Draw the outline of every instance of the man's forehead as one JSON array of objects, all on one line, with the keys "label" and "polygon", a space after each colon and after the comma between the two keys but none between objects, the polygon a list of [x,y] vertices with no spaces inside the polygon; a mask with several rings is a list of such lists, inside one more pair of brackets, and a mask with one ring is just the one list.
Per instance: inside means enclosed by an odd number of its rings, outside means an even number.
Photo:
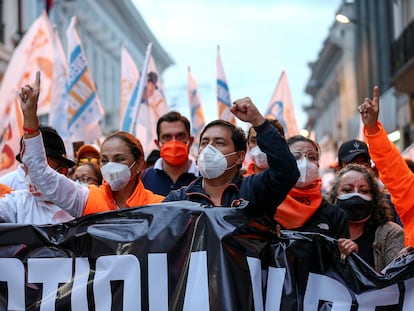
[{"label": "man's forehead", "polygon": [[218,139],[216,138],[222,138],[227,139],[231,138],[232,132],[229,128],[224,126],[218,125],[214,125],[209,128],[203,133],[203,137],[201,138],[206,138],[206,137]]},{"label": "man's forehead", "polygon": [[183,122],[176,120],[178,121],[171,121],[173,122],[167,121],[165,121],[160,124],[160,133],[163,134],[167,133],[170,134],[173,132],[186,132],[186,130],[185,126]]}]

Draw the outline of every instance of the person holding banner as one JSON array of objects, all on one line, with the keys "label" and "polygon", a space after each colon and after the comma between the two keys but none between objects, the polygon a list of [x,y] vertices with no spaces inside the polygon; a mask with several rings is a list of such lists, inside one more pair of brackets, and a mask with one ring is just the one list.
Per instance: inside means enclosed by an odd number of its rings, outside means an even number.
[{"label": "person holding banner", "polygon": [[[337,206],[346,212],[349,225],[351,239],[358,245],[358,255],[377,271],[381,271],[404,247],[404,233],[402,228],[397,224],[388,220],[386,212],[386,206],[383,194],[379,187],[372,170],[361,164],[349,164],[339,171],[338,175],[329,195],[329,201]],[[345,238],[338,241],[340,248],[345,244],[350,243]]]},{"label": "person holding banner", "polygon": [[405,247],[414,247],[414,175],[405,162],[403,157],[397,148],[388,138],[387,133],[378,119],[379,115],[379,88],[375,85],[372,99],[367,97],[359,107],[361,119],[364,125],[364,135],[369,146],[369,153],[379,173],[379,177],[384,184],[391,196],[391,200],[394,205],[396,211],[400,218],[403,225],[405,238]]},{"label": "person holding banner", "polygon": [[260,210],[272,217],[277,207],[285,198],[287,194],[297,181],[299,174],[295,159],[291,153],[285,140],[276,127],[264,118],[250,98],[246,97],[234,102],[230,110],[240,120],[251,123],[257,133],[257,143],[261,150],[266,153],[268,159],[269,167],[259,174],[255,174],[244,178],[240,175],[240,169],[243,163],[247,147],[245,132],[228,121],[220,120],[213,121],[206,125],[200,136],[198,167],[201,176],[187,186],[169,193],[164,201],[188,200],[212,206],[236,207],[249,202],[256,210]]},{"label": "person holding banner", "polygon": [[40,86],[40,72],[37,72],[34,87],[27,85],[23,87],[20,94],[22,112],[24,120],[23,125],[25,127],[23,161],[27,168],[32,182],[55,204],[59,206],[76,218],[86,214],[132,207],[161,202],[164,197],[154,194],[143,186],[140,176],[145,166],[144,154],[141,144],[137,138],[126,132],[116,132],[105,139],[101,147],[100,160],[101,170],[104,181],[101,187],[91,185],[86,187],[56,172],[47,165],[45,158],[45,152],[42,142],[42,138],[39,134],[39,123],[37,115],[37,104]]},{"label": "person holding banner", "polygon": [[[290,191],[286,198],[279,206],[275,214],[274,218],[282,227],[282,229],[286,229],[304,232],[309,232],[320,233],[336,239],[350,237],[349,228],[345,212],[339,209],[325,200],[322,193],[322,183],[319,174],[319,167],[320,149],[318,144],[313,140],[301,135],[296,135],[288,138],[287,141],[291,152],[295,158],[300,174],[300,176],[295,185]],[[344,254],[348,255],[352,250],[356,250],[355,247]]]}]

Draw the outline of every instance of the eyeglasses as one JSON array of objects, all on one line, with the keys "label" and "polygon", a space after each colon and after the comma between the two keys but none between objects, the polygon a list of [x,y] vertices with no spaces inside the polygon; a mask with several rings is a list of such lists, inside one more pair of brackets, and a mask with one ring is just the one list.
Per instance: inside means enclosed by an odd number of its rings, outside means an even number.
[{"label": "eyeglasses", "polygon": [[305,153],[302,153],[298,151],[294,151],[296,152],[292,152],[293,155],[296,161],[302,160],[304,156],[305,157],[310,161],[316,163],[318,163],[319,159],[319,155],[317,152],[309,151]]},{"label": "eyeglasses", "polygon": [[82,158],[77,161],[82,164],[89,163],[99,164],[99,159],[97,158],[90,157],[86,158]]},{"label": "eyeglasses", "polygon": [[73,177],[72,180],[75,181],[82,183],[94,184],[98,184],[98,180],[95,178],[91,177],[87,175],[81,175],[83,176]]}]

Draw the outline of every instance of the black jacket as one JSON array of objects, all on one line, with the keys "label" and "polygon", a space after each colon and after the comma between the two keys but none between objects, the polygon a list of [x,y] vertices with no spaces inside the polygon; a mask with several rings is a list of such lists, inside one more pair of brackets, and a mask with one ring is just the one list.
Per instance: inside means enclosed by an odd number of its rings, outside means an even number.
[{"label": "black jacket", "polygon": [[[278,205],[283,201],[290,190],[295,184],[299,176],[296,161],[291,153],[285,140],[280,134],[276,127],[267,121],[255,128],[257,135],[257,141],[258,145],[263,152],[267,154],[269,167],[263,173],[247,176],[249,177],[236,176],[231,184],[227,185],[223,192],[221,200],[221,206],[228,207],[233,207],[240,206],[241,201],[249,201],[249,206],[263,211],[272,218]],[[214,206],[208,195],[204,190],[202,186],[203,177],[199,177],[189,185],[178,190],[170,192],[164,201],[188,200],[211,206]]]}]

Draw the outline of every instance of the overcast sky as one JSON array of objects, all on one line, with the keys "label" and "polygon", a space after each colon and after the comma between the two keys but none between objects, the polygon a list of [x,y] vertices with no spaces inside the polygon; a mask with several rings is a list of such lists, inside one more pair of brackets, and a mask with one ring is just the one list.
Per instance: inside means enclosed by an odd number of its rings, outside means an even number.
[{"label": "overcast sky", "polygon": [[164,91],[171,108],[179,111],[189,117],[190,113],[187,94],[187,69],[190,65],[193,76],[197,80],[207,122],[217,118],[216,92],[216,47],[220,44],[220,52],[230,92],[231,100],[247,96],[251,97],[263,113],[266,109],[280,75],[284,69],[287,74],[299,129],[305,125],[306,116],[301,107],[311,104],[311,98],[303,92],[311,73],[308,63],[316,60],[342,1],[337,0],[201,0],[133,0],[138,10],[164,48],[176,63],[166,70],[162,76]]}]

